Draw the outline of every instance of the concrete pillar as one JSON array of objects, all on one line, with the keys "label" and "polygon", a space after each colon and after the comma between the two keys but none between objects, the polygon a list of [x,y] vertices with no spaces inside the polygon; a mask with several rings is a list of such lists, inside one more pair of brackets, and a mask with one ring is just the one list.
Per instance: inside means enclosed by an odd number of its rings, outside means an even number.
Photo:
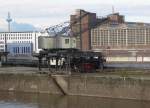
[{"label": "concrete pillar", "polygon": [[147,40],[146,35],[146,29],[144,30],[144,34],[145,38],[144,36],[145,41],[144,39],[145,43],[144,41],[145,45],[147,45],[146,40]]},{"label": "concrete pillar", "polygon": [[116,28],[117,34],[117,47],[119,44],[119,40],[118,37],[119,39],[118,34],[118,30]]},{"label": "concrete pillar", "polygon": [[110,46],[110,30],[108,30],[108,46]]},{"label": "concrete pillar", "polygon": [[128,29],[126,29],[126,46],[128,46]]},{"label": "concrete pillar", "polygon": [[0,57],[0,67],[2,67],[2,63],[1,56]]},{"label": "concrete pillar", "polygon": [[2,67],[2,62],[0,60],[0,67]]}]

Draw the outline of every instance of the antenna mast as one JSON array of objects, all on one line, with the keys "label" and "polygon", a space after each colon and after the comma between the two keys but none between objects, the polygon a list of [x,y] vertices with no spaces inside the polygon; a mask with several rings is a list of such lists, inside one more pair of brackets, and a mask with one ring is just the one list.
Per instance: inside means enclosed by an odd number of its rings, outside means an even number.
[{"label": "antenna mast", "polygon": [[112,6],[112,14],[116,13],[115,12],[114,6]]},{"label": "antenna mast", "polygon": [[8,16],[6,20],[8,23],[8,32],[10,32],[10,24],[12,20],[10,14],[10,12],[8,12]]}]

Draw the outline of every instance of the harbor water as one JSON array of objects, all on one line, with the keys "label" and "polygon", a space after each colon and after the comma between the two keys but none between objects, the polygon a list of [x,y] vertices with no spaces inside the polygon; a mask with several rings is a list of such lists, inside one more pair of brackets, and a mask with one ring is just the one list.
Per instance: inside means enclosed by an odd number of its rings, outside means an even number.
[{"label": "harbor water", "polygon": [[77,96],[66,96],[58,95],[40,94],[24,93],[4,92],[0,92],[0,108],[149,108],[150,106],[150,101],[131,100],[116,99],[108,98],[87,97]]}]

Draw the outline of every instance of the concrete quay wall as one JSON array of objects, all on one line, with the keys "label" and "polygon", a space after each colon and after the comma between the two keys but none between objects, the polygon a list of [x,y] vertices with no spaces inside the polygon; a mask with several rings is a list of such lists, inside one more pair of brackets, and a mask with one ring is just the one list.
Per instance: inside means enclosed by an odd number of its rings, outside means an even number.
[{"label": "concrete quay wall", "polygon": [[29,74],[0,74],[0,91],[7,91],[20,92],[24,92],[41,93],[46,93],[57,94],[61,94],[61,92],[57,87],[57,86],[54,82],[49,76],[45,75]]},{"label": "concrete quay wall", "polygon": [[76,75],[72,76],[56,75],[52,76],[45,75],[31,74],[33,75],[27,74],[24,75],[20,74],[0,74],[0,90],[3,91],[25,92],[41,93],[60,94],[75,95],[88,96],[105,97],[114,98],[131,99],[146,100],[150,100],[150,80],[148,79],[134,78],[112,77],[96,76]]},{"label": "concrete quay wall", "polygon": [[118,98],[127,99],[131,99],[146,100],[150,100],[150,80],[146,80],[133,78],[127,78],[115,77],[117,78],[109,77],[87,77],[83,76],[85,77],[74,77],[70,78],[69,85],[69,93],[73,95],[93,96],[100,97]]}]

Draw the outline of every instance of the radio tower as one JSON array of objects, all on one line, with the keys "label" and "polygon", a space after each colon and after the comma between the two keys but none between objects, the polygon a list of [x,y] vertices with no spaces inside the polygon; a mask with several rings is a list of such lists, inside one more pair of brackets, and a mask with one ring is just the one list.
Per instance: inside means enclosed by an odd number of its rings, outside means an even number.
[{"label": "radio tower", "polygon": [[10,12],[8,12],[8,16],[6,20],[8,23],[8,32],[10,32],[10,24],[12,20],[10,16]]}]

